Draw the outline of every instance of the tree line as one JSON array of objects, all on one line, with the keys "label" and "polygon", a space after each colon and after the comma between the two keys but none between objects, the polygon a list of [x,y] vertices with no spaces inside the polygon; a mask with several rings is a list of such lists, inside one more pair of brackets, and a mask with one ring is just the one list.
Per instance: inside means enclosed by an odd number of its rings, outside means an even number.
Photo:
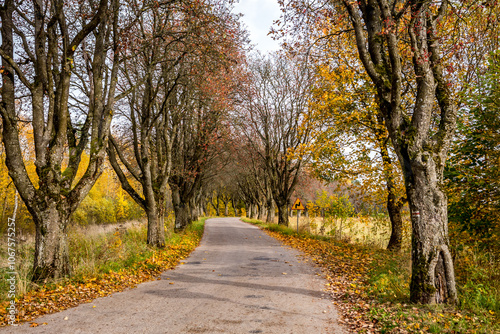
[{"label": "tree line", "polygon": [[412,262],[411,301],[422,303],[457,302],[457,295],[448,230],[448,219],[481,238],[498,241],[498,138],[498,5],[496,1],[364,0],[357,2],[338,0],[279,0],[284,14],[272,32],[282,40],[283,51],[267,56],[249,52],[248,36],[231,10],[231,0],[175,0],[155,1],[113,0],[66,2],[58,0],[6,1],[0,10],[2,21],[2,100],[0,104],[5,163],[10,177],[34,222],[36,238],[33,280],[38,281],[70,274],[66,233],[70,223],[108,163],[128,200],[143,211],[148,221],[147,244],[164,248],[166,205],[172,205],[176,229],[182,229],[213,206],[217,215],[244,211],[249,215],[288,226],[291,198],[311,176],[328,183],[356,184],[362,202],[376,196],[376,205],[383,205],[392,225],[388,249],[401,250],[404,206],[409,208],[412,225]]}]

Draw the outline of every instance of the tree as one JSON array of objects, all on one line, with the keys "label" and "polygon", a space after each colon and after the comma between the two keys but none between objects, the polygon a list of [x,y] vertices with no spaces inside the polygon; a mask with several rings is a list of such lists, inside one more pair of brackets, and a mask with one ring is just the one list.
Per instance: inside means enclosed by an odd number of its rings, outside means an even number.
[{"label": "tree", "polygon": [[[89,191],[101,173],[115,100],[117,67],[120,59],[120,36],[122,32],[122,24],[128,22],[126,15],[118,22],[120,2],[103,0],[98,3],[86,1],[74,2],[52,1],[18,2],[7,0],[0,9],[2,21],[2,46],[0,53],[2,60],[2,100],[0,104],[0,112],[3,123],[3,140],[9,174],[34,220],[36,230],[35,253],[33,269],[33,280],[37,281],[52,277],[60,277],[70,273],[66,235],[69,218]],[[32,180],[27,173],[19,138],[19,128],[20,116],[25,111],[33,129],[36,172],[38,180]],[[81,161],[81,156],[85,148],[89,150],[89,162],[83,176],[77,181],[76,174]],[[70,98],[71,93],[77,91],[82,86],[91,93],[86,101]],[[80,75],[79,85],[72,74],[78,69],[80,60],[84,62],[83,68],[88,69],[87,73]]]},{"label": "tree", "polygon": [[[198,76],[197,81],[186,87],[181,96],[183,112],[176,121],[178,125],[172,147],[172,161],[173,165],[172,174],[169,180],[175,215],[175,229],[184,229],[191,221],[195,220],[194,210],[197,205],[194,201],[201,190],[203,183],[214,176],[214,170],[209,168],[211,164],[218,164],[227,138],[226,128],[222,126],[226,108],[225,104],[219,105],[210,99],[214,97],[205,90],[221,86],[217,78],[208,74],[202,79]],[[211,87],[204,86],[206,83]]]},{"label": "tree", "polygon": [[[232,67],[228,63],[233,60],[234,46],[239,33],[234,21],[227,15],[223,1],[188,1],[173,0],[162,3],[148,2],[142,10],[138,4],[134,7],[141,14],[135,35],[136,48],[131,50],[123,69],[127,89],[132,90],[127,103],[122,106],[123,122],[116,125],[115,137],[110,139],[109,154],[110,160],[121,181],[123,187],[148,214],[148,244],[164,247],[164,223],[166,192],[170,184],[177,228],[184,227],[199,210],[193,201],[200,199],[203,179],[201,171],[205,166],[208,146],[213,145],[210,133],[215,130],[212,116],[220,114],[220,110],[209,113],[218,107],[211,100],[222,103],[224,91],[209,90],[208,85],[216,83],[214,73],[218,71],[222,76],[230,72],[222,66]],[[141,190],[135,189],[128,180],[129,175],[139,183]],[[195,180],[189,187],[187,180]]]},{"label": "tree", "polygon": [[499,210],[500,206],[500,135],[498,131],[500,127],[500,55],[498,51],[490,56],[488,70],[479,85],[475,87],[475,91],[469,96],[468,101],[459,120],[458,133],[445,172],[447,189],[450,199],[450,220],[455,221],[461,228],[477,238],[484,246],[491,247],[494,242],[498,243],[500,220]]},{"label": "tree", "polygon": [[[443,190],[443,171],[456,123],[457,107],[450,85],[450,78],[444,70],[446,60],[440,50],[446,37],[444,28],[451,13],[449,0],[435,2],[428,0],[391,1],[387,0],[364,0],[357,2],[344,0],[322,2],[324,18],[348,24],[349,29],[338,30],[336,34],[351,33],[357,47],[359,58],[376,91],[378,107],[403,171],[406,191],[412,217],[412,272],[410,297],[413,302],[428,303],[457,302],[457,297],[452,256],[449,249],[446,195]],[[305,8],[310,11],[302,1],[288,1],[293,3],[292,8],[299,8],[291,17],[304,17],[297,12]],[[408,93],[403,89],[408,87]]]},{"label": "tree", "polygon": [[260,157],[258,153],[253,151],[251,145],[244,145],[239,147],[237,167],[237,171],[238,175],[236,180],[241,197],[244,199],[247,217],[252,218],[262,219],[263,213],[263,209],[267,207],[267,215],[266,220],[274,219],[273,213],[268,211],[273,210],[272,195],[269,190],[264,161]]},{"label": "tree", "polygon": [[208,25],[200,31],[200,47],[195,54],[196,61],[191,62],[192,66],[189,70],[186,81],[178,91],[176,97],[176,104],[179,111],[174,117],[174,124],[177,124],[172,144],[172,174],[169,180],[175,214],[175,229],[184,229],[189,223],[195,219],[196,208],[200,204],[195,202],[202,189],[203,184],[216,175],[218,171],[214,166],[224,166],[223,158],[231,131],[228,118],[228,113],[234,102],[234,95],[241,73],[243,36],[235,17],[223,5],[212,7],[207,18]]},{"label": "tree", "polygon": [[311,130],[311,140],[306,149],[311,154],[312,166],[317,176],[327,181],[338,180],[360,180],[366,192],[371,194],[374,202],[384,202],[391,222],[391,233],[387,249],[398,251],[401,249],[403,224],[401,210],[406,201],[401,173],[398,167],[393,161],[397,160],[390,144],[390,139],[375,100],[375,94],[361,65],[355,58],[355,49],[346,47],[349,42],[347,36],[339,36],[336,40],[330,42],[329,46],[335,45],[338,51],[327,57],[341,60],[324,63],[319,62],[317,73],[317,83],[314,89],[310,115],[307,120]]},{"label": "tree", "polygon": [[[171,151],[172,147],[172,138],[175,134],[175,126],[172,122],[176,94],[182,78],[185,74],[185,67],[182,63],[188,53],[192,52],[193,37],[196,33],[189,25],[190,20],[196,20],[199,14],[180,1],[168,1],[159,5],[152,2],[144,3],[142,8],[136,2],[134,7],[140,14],[134,36],[134,48],[130,50],[127,59],[122,66],[122,73],[127,88],[131,90],[126,103],[122,105],[122,122],[116,124],[114,133],[118,138],[110,137],[108,152],[110,162],[118,176],[124,190],[145,210],[148,220],[147,244],[161,248],[165,246],[165,205],[167,188],[172,165]],[[134,178],[141,187],[140,191],[136,190],[129,181],[127,174]]]},{"label": "tree", "polygon": [[264,163],[270,190],[278,210],[278,223],[282,225],[288,225],[288,207],[302,164],[302,157],[290,157],[289,153],[305,143],[308,138],[308,132],[299,126],[307,111],[307,102],[309,94],[310,83],[307,69],[303,68],[299,61],[288,59],[282,55],[274,55],[267,59],[263,57],[254,59],[249,68],[251,75],[250,84],[243,96],[242,115],[238,128],[245,136],[252,149]]}]

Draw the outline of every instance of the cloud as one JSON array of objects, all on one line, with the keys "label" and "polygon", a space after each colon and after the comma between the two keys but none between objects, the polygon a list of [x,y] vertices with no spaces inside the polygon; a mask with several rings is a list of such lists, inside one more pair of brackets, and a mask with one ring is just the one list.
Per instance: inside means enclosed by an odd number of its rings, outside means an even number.
[{"label": "cloud", "polygon": [[262,52],[274,51],[279,49],[279,43],[271,38],[268,34],[274,20],[279,19],[281,13],[280,8],[276,0],[240,0],[240,2],[235,5],[233,12],[237,13],[241,13],[244,15],[241,19],[243,23],[247,26],[252,44],[256,44],[256,48]]}]

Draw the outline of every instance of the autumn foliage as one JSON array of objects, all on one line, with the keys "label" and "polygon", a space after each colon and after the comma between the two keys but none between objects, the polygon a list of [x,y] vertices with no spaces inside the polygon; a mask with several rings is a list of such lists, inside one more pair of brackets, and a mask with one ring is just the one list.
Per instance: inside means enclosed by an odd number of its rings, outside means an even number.
[{"label": "autumn foliage", "polygon": [[[158,279],[160,272],[173,268],[197,246],[203,233],[203,226],[201,222],[191,229],[180,235],[174,235],[167,241],[168,245],[164,250],[150,250],[146,253],[136,254],[137,260],[133,257],[125,258],[128,263],[120,263],[121,257],[132,250],[127,248],[138,247],[131,242],[130,238],[118,231],[113,233],[109,247],[121,255],[111,261],[117,261],[115,267],[105,266],[95,274],[80,274],[73,278],[54,283],[46,286],[41,286],[23,295],[16,301],[20,311],[17,316],[17,322],[31,321],[37,317],[56,312],[82,304],[90,302],[96,298],[107,296],[113,293],[136,287],[140,283],[152,280]],[[8,321],[6,308],[10,302],[5,301],[0,308],[0,326],[6,325]],[[135,239],[136,243],[144,244],[142,232],[141,238]],[[39,324],[32,322],[32,327]]]}]

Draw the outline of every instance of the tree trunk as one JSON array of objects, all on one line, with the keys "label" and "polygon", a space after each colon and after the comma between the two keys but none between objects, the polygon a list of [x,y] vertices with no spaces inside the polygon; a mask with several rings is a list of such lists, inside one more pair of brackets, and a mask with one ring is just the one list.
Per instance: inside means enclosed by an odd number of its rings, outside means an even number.
[{"label": "tree trunk", "polygon": [[441,187],[438,180],[442,180],[442,172],[437,171],[432,159],[428,159],[426,165],[415,161],[410,163],[411,169],[407,171],[406,178],[408,199],[412,216],[412,274],[410,288],[410,298],[412,302],[427,304],[450,302],[457,302],[457,296],[452,258],[449,248],[447,212],[447,198]]},{"label": "tree trunk", "polygon": [[403,223],[401,214],[401,210],[403,205],[403,201],[396,202],[395,196],[389,192],[387,202],[387,208],[391,224],[391,234],[387,249],[398,252],[401,250],[402,244],[402,237]]},{"label": "tree trunk", "polygon": [[183,230],[189,225],[190,221],[190,216],[189,205],[181,201],[180,195],[178,190],[172,190],[172,198],[174,210],[175,218],[175,230]]},{"label": "tree trunk", "polygon": [[231,203],[234,211],[234,215],[235,217],[239,217],[238,210],[235,203],[234,199],[231,199]]},{"label": "tree trunk", "polygon": [[262,220],[263,219],[262,204],[258,203],[257,204],[257,211],[256,209],[257,213],[257,218],[258,220]]},{"label": "tree trunk", "polygon": [[202,215],[203,216],[207,216],[207,211],[206,202],[204,199],[201,205]]},{"label": "tree trunk", "polygon": [[267,204],[266,208],[267,208],[266,222],[269,223],[274,223],[275,211],[274,200],[271,198],[267,200]]},{"label": "tree trunk", "polygon": [[219,198],[217,195],[216,199],[216,203],[215,207],[216,211],[216,216],[218,216],[219,218],[220,214]]},{"label": "tree trunk", "polygon": [[146,179],[143,186],[145,194],[145,209],[148,220],[147,240],[147,244],[152,246],[161,248],[165,247],[164,215],[165,209],[165,194],[159,191],[155,193],[153,189],[152,182],[150,181],[151,177],[148,164],[146,164],[146,171],[145,175]]},{"label": "tree trunk", "polygon": [[251,202],[248,206],[248,212],[247,214],[248,218],[253,219],[255,218],[254,213],[254,206]]},{"label": "tree trunk", "polygon": [[289,221],[288,212],[288,206],[287,202],[282,202],[284,203],[276,203],[278,208],[278,223],[279,225],[288,226]]},{"label": "tree trunk", "polygon": [[71,274],[71,270],[69,260],[69,256],[67,236],[67,228],[70,214],[68,213],[70,210],[68,206],[61,203],[51,202],[45,210],[37,212],[33,216],[36,229],[34,262],[32,279],[34,282],[41,281],[47,278],[60,278]]},{"label": "tree trunk", "polygon": [[[165,247],[165,234],[164,221],[165,212],[164,208],[157,208],[156,204],[152,205],[148,205],[146,208],[146,212],[148,220],[147,240],[147,244],[156,247],[161,248]],[[163,203],[160,200],[159,203]]]},{"label": "tree trunk", "polygon": [[197,207],[194,198],[189,201],[190,218],[191,222],[196,221],[199,219],[199,216],[196,209]]},{"label": "tree trunk", "polygon": [[225,210],[225,217],[228,217],[229,215],[229,211],[228,202],[224,202]]},{"label": "tree trunk", "polygon": [[257,219],[258,215],[258,207],[255,203],[253,206],[252,204],[252,219]]},{"label": "tree trunk", "polygon": [[266,216],[266,207],[264,203],[262,203],[260,207],[260,209],[259,216],[261,217],[260,220],[264,220],[264,219]]}]

